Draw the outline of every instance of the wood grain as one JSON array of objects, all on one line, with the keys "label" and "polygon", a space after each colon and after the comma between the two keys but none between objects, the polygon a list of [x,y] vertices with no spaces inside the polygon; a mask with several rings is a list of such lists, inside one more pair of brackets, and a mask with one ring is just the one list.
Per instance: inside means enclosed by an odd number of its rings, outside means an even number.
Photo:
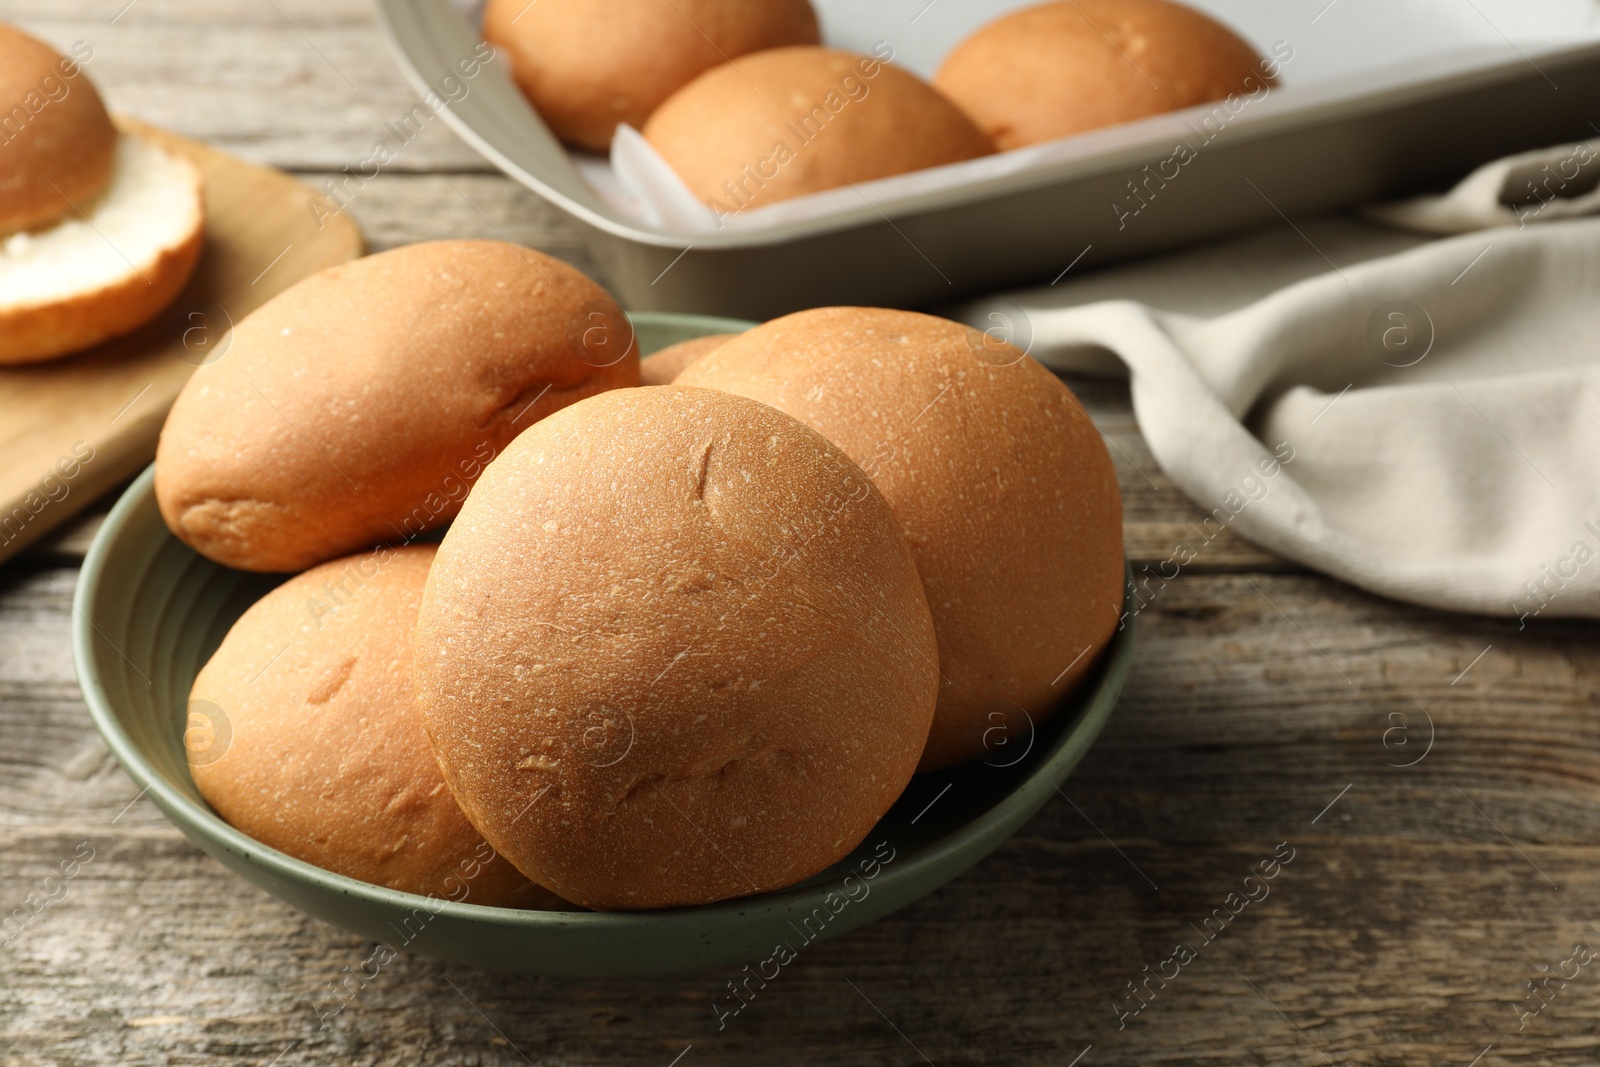
[{"label": "wood grain", "polygon": [[36,364],[0,368],[0,561],[19,551],[151,461],[162,420],[194,367],[224,354],[229,326],[304,276],[360,254],[362,237],[348,214],[318,220],[306,206],[314,193],[283,173],[239,161],[206,146],[138,123],[124,123],[124,128],[192,161],[201,171],[205,184],[206,240],[201,260],[188,286],[167,310],[142,329],[77,355]]},{"label": "wood grain", "polygon": [[[233,877],[186,842],[129,783],[94,732],[71,677],[68,606],[92,514],[0,569],[0,922],[84,846],[95,850],[59,898],[0,943],[0,1064],[374,1064],[699,1064],[1356,1065],[1586,1065],[1600,1062],[1600,959],[1524,1021],[1529,982],[1568,959],[1575,941],[1600,946],[1600,628],[1593,623],[1478,619],[1395,605],[1293,567],[1225,533],[1148,603],[1129,689],[1102,738],[1061,796],[983,864],[904,912],[804,954],[721,1031],[710,1008],[731,972],[640,982],[558,981],[496,975],[403,955],[368,982],[344,1012],[321,1026],[328,988],[369,956],[372,945],[301,915]],[[298,170],[312,184],[364,150],[369,120],[407,102],[360,0],[139,0],[111,24],[125,0],[57,0],[36,24],[58,42],[94,37],[118,106]],[[441,236],[505,236],[553,251],[594,273],[577,230],[444,137],[366,185],[350,207],[376,248]],[[1130,558],[1156,564],[1199,517],[1143,448],[1121,383],[1072,382],[1111,445],[1125,501]],[[1285,841],[1295,858],[1208,943],[1195,930]],[[1133,1017],[1127,984],[1163,964],[1181,939],[1196,956]],[[39,7],[0,0],[0,17],[30,21]],[[353,90],[316,52],[353,74]]]},{"label": "wood grain", "polygon": [[[65,637],[73,570],[14,571],[0,588],[0,729],[7,737],[0,839],[15,900],[86,841],[96,852],[62,899],[28,925],[6,949],[0,1027],[19,1048],[72,1047],[76,1062],[247,1059],[285,1063],[520,1062],[516,1047],[538,1063],[664,1063],[691,1042],[696,1062],[740,1063],[781,1048],[810,1063],[921,1062],[866,998],[935,1063],[1064,1063],[1092,1042],[1092,1063],[1321,1063],[1295,1026],[1338,1063],[1465,1063],[1492,1042],[1496,1062],[1577,1063],[1600,1052],[1600,991],[1577,980],[1521,1033],[1513,1010],[1541,962],[1554,966],[1591,930],[1599,853],[1591,829],[1599,815],[1594,628],[1574,624],[1520,635],[1514,622],[1466,620],[1391,605],[1309,575],[1186,575],[1143,615],[1144,639],[1128,693],[1094,753],[1059,800],[976,870],[908,910],[806,956],[721,1032],[709,1007],[729,973],[646,982],[562,982],[500,976],[403,956],[324,1030],[316,1013],[329,985],[368,956],[372,946],[300,915],[230,876],[182,840],[136,793],[90,730],[71,684]],[[1282,841],[1297,850],[1262,902],[1248,906],[1208,945],[1194,931]],[[1121,1030],[1112,1004],[1182,939],[1198,958]],[[1432,710],[1437,742],[1415,768],[1390,766],[1416,757],[1383,734],[1406,713],[1419,754],[1427,734],[1417,705]],[[1464,680],[1451,682],[1491,642]]]}]

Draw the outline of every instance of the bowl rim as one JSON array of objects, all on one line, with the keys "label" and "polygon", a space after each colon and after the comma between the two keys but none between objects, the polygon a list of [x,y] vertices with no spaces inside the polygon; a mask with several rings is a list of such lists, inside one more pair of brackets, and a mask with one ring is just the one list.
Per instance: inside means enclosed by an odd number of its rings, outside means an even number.
[{"label": "bowl rim", "polygon": [[[636,911],[562,911],[504,908],[412,894],[350,878],[280,852],[232,827],[213,811],[172,787],[127,733],[103,684],[97,637],[127,660],[127,656],[93,623],[105,574],[114,567],[125,535],[141,509],[154,506],[154,463],[140,474],[117,501],[95,535],[81,569],[73,599],[72,642],[77,681],[96,728],[130,778],[155,804],[186,835],[215,842],[286,881],[314,884],[317,888],[393,909],[452,916],[460,920],[536,930],[600,928],[642,931],[691,917],[703,925],[736,920],[753,910],[787,910],[818,891],[817,875],[780,890],[701,905]],[[886,864],[879,877],[888,885],[922,885],[924,872],[938,869],[976,848],[975,863],[989,851],[981,846],[996,824],[1016,823],[1007,837],[1036,813],[1035,792],[1056,787],[1054,768],[1065,757],[1068,773],[1092,746],[1116,702],[1133,653],[1138,613],[1127,611],[1132,575],[1124,590],[1123,621],[1110,639],[1090,677],[1092,685],[1071,696],[1079,721],[1067,725],[1059,747],[990,807],[902,860]],[[649,312],[635,317],[675,324],[698,317]],[[1072,756],[1073,737],[1083,736],[1082,749]]]}]

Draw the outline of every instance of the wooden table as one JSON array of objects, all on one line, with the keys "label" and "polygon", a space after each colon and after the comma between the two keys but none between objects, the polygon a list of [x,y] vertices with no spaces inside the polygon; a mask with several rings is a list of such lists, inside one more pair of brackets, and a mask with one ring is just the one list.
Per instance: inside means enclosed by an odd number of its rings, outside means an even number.
[{"label": "wooden table", "polygon": [[[0,936],[0,1062],[34,1063],[485,1064],[954,1064],[1591,1064],[1600,1059],[1600,961],[1576,943],[1600,947],[1598,633],[1592,624],[1471,618],[1394,605],[1299,569],[1223,534],[1142,612],[1142,646],[1122,706],[1065,793],[978,868],[900,914],[807,953],[720,1032],[712,1008],[730,973],[645,981],[574,981],[505,976],[401,955],[325,1028],[313,1008],[373,946],[296,912],[232,876],[185,841],[133,788],[93,730],[74,681],[68,639],[71,593],[92,517],[0,570],[0,918],[43,890],[60,899]],[[413,102],[361,0],[0,0],[0,13],[63,48],[83,39],[95,49],[88,69],[114,108],[319,182],[364,158],[383,127]],[[374,249],[445,236],[507,237],[553,252],[596,274],[572,225],[486,165],[436,121],[351,203]],[[1166,559],[1199,518],[1142,446],[1123,386],[1074,382],[1115,448],[1135,567]],[[1262,861],[1293,852],[1269,884],[1244,881]],[[1577,977],[1529,989],[1558,968]],[[45,883],[76,858],[75,879]]]}]

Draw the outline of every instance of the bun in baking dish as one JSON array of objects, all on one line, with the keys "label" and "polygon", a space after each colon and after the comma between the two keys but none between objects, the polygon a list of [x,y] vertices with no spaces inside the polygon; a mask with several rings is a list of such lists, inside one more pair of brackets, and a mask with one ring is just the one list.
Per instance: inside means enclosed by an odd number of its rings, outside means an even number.
[{"label": "bun in baking dish", "polygon": [[816,46],[768,50],[707,71],[662,103],[641,131],[694,194],[721,216],[797,196],[987,155],[994,151],[991,142],[955,105],[914,75],[881,59]]},{"label": "bun in baking dish", "polygon": [[683,371],[678,385],[724,390],[760,401],[796,417],[835,443],[866,471],[895,512],[923,579],[938,636],[941,683],[939,702],[920,770],[933,770],[971,758],[1006,759],[1087,673],[1118,624],[1124,585],[1120,496],[1111,459],[1097,430],[1066,386],[1020,350],[964,325],[922,314],[870,308],[824,308],[781,317],[733,338]]},{"label": "bun in baking dish", "polygon": [[819,36],[817,17],[807,0],[536,0],[489,0],[482,23],[485,40],[507,53],[515,81],[558,139],[595,152],[607,151],[618,123],[640,127],[663,100],[705,70],[753,52],[787,45],[818,44]]},{"label": "bun in baking dish", "polygon": [[380,550],[327,563],[276,587],[240,617],[192,684],[185,742],[192,778],[203,797],[227,822],[260,842],[309,863],[356,879],[406,892],[497,906],[548,904],[554,900],[487,848],[445,787],[413,700],[411,638],[434,546]]},{"label": "bun in baking dish", "polygon": [[606,292],[575,269],[542,253],[498,241],[441,241],[407,246],[321,271],[278,295],[237,324],[225,357],[198,369],[181,392],[163,428],[156,458],[155,492],[163,517],[176,536],[212,560],[247,570],[294,571],[382,541],[406,541],[451,519],[483,467],[519,432],[554,410],[607,389],[638,384],[638,356],[630,324]]},{"label": "bun in baking dish", "polygon": [[976,31],[947,56],[934,78],[935,86],[958,104],[1003,151],[1240,94],[1259,95],[1275,82],[1253,47],[1227,27],[1201,12],[1170,0],[1058,0],[1006,14]]},{"label": "bun in baking dish", "polygon": [[566,898],[599,909],[638,909],[699,904],[781,888],[823,870],[850,852],[898,797],[920,758],[939,686],[934,633],[921,582],[889,508],[859,468],[818,434],[772,408],[726,393],[668,386],[606,392],[559,412],[525,432],[490,465],[442,542],[423,601],[416,639],[418,701],[446,780],[474,825],[527,875]]}]

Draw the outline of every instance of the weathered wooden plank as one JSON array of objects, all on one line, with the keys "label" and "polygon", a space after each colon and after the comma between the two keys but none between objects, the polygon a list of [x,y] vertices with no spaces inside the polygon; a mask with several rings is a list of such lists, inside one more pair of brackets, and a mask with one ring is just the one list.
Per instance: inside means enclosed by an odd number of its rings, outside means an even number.
[{"label": "weathered wooden plank", "polygon": [[[18,928],[5,950],[8,980],[0,993],[0,1021],[12,1050],[70,1049],[75,1062],[237,1059],[376,1064],[423,1057],[434,1062],[518,1062],[513,1044],[538,1062],[663,1063],[692,1043],[696,1062],[745,1062],[781,1047],[795,1061],[831,1063],[918,1062],[911,1042],[935,1063],[1064,1063],[1092,1043],[1094,1063],[1317,1063],[1310,1041],[1336,1062],[1465,1064],[1490,1043],[1503,1061],[1576,1063],[1600,1045],[1590,966],[1519,1031],[1520,1013],[1538,1005],[1524,985],[1594,938],[1587,901],[1596,890],[1596,849],[1528,845],[1523,851],[1564,888],[1550,891],[1500,842],[1427,843],[1375,840],[1345,826],[1292,827],[1227,846],[1109,846],[1065,803],[1056,804],[978,869],[918,904],[838,942],[811,947],[720,1030],[713,1006],[736,970],[647,981],[589,981],[494,975],[403,955],[324,1026],[334,987],[370,955],[372,945],[306,918],[228,876],[170,832],[83,829],[6,841],[23,887],[42,881],[67,858],[87,857],[59,900]],[[1285,839],[1295,848],[1291,862],[1235,916],[1226,901]],[[1194,957],[1178,969],[1164,963],[1181,942]],[[1147,964],[1172,978],[1144,986]],[[1162,888],[1154,890],[1128,865],[1129,858]]]},{"label": "weathered wooden plank", "polygon": [[[853,983],[935,1062],[1062,1063],[1091,1043],[1095,1063],[1312,1062],[1319,1059],[1294,1026],[1337,1062],[1465,1063],[1491,1042],[1507,1061],[1570,1062],[1600,1041],[1600,1002],[1579,978],[1520,1033],[1515,1012],[1542,963],[1555,967],[1589,929],[1596,880],[1595,627],[1532,627],[1400,609],[1311,575],[1183,575],[1143,612],[1144,641],[1128,695],[1068,792],[988,861],[931,898],[836,945],[819,946],[720,1033],[710,1006],[727,974],[644,982],[565,982],[492,976],[418,959],[402,958],[325,1030],[318,1030],[319,993],[371,948],[269,900],[194,851],[144,801],[121,813],[135,790],[105,759],[71,690],[63,643],[71,570],[14,575],[0,592],[0,729],[7,737],[0,842],[15,896],[88,844],[95,854],[65,896],[16,937],[8,952],[0,1025],[19,1048],[69,1047],[79,1063],[119,1052],[135,1063],[175,1056],[322,1062],[381,1063],[432,1052],[447,1062],[521,1062],[507,1042],[551,1062],[663,1062],[692,1042],[697,1062],[744,1062],[777,1044],[820,1063],[910,1062],[916,1056],[849,983]],[[1262,901],[1245,906],[1210,943],[1192,931],[1283,841],[1296,851]],[[1168,958],[1179,940],[1197,956],[1122,1029],[1113,1003],[1136,1006],[1125,985]],[[1427,731],[1418,703],[1432,713],[1437,742],[1418,764]],[[1408,748],[1391,733],[1393,711],[1407,714]]]},{"label": "weathered wooden plank", "polygon": [[[1578,940],[1596,945],[1599,629],[1594,624],[1482,620],[1394,605],[1301,571],[1224,533],[1143,607],[1141,650],[1125,700],[1065,793],[982,865],[920,903],[839,942],[812,947],[720,1031],[711,1007],[729,972],[630,983],[505,977],[401,955],[324,1028],[327,988],[369,956],[371,945],[301,915],[236,879],[192,847],[136,791],[95,734],[73,683],[68,638],[75,567],[102,506],[0,571],[0,926],[64,862],[79,862],[60,899],[0,935],[0,1063],[561,1064],[800,1062],[1094,1064],[1581,1064],[1600,1060],[1600,1003],[1594,963],[1531,1000],[1526,983],[1561,968]],[[0,19],[17,20],[56,43],[94,42],[92,72],[116,107],[252,158],[327,178],[365,153],[376,131],[413,100],[359,0],[59,0],[43,6],[0,0]],[[505,237],[543,248],[599,275],[576,228],[433,125],[350,203],[374,248],[445,236]],[[1153,464],[1119,383],[1073,381],[1111,445],[1125,499],[1128,550],[1136,566],[1161,562],[1201,516]],[[1296,850],[1262,900],[1227,911],[1246,874],[1285,841]],[[1195,954],[1165,986],[1151,978],[1145,1005],[1126,985],[1168,965],[1180,940]]]}]

